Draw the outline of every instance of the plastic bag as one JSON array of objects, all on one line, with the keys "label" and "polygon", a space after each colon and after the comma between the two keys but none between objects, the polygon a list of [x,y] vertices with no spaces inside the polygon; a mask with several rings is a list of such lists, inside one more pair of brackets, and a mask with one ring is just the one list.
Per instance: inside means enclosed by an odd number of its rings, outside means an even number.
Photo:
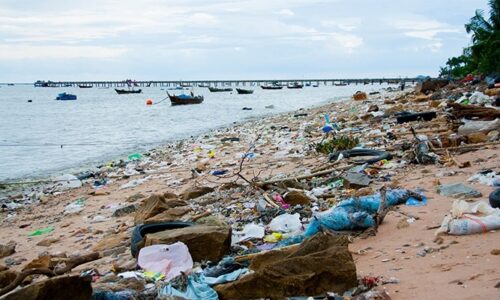
[{"label": "plastic bag", "polygon": [[64,214],[75,214],[81,212],[84,208],[84,206],[85,198],[78,198],[78,199],[71,203],[65,206],[64,210]]},{"label": "plastic bag", "polygon": [[142,248],[139,253],[138,260],[138,265],[145,270],[165,274],[167,282],[182,273],[189,273],[192,269],[193,265],[193,261],[187,246],[181,242],[177,242],[170,245],[154,245]]},{"label": "plastic bag", "polygon": [[296,213],[292,215],[287,213],[275,217],[271,222],[270,221],[269,227],[271,231],[288,233],[295,232],[300,230],[302,226],[300,219],[300,214]]},{"label": "plastic bag", "polygon": [[178,297],[182,299],[199,300],[217,300],[218,296],[217,292],[213,289],[205,282],[201,280],[199,276],[195,275],[190,275],[187,279],[187,285],[185,290],[183,290],[173,287],[172,284],[169,284],[159,291],[158,295],[160,298],[165,296]]},{"label": "plastic bag", "polygon": [[447,233],[453,235],[465,235],[477,233],[483,233],[500,228],[500,209],[491,207],[488,203],[482,201],[473,203],[468,203],[463,200],[455,200],[452,205],[450,215],[445,217],[440,227],[435,234],[438,235],[443,233]]},{"label": "plastic bag", "polygon": [[231,244],[233,245],[243,241],[251,239],[256,238],[260,239],[264,237],[265,231],[264,227],[261,226],[253,223],[248,223],[250,224],[246,224],[242,231],[232,231],[232,239]]},{"label": "plastic bag", "polygon": [[458,128],[458,133],[462,135],[466,135],[471,133],[482,132],[488,132],[494,130],[500,130],[500,118],[498,118],[492,121],[470,121],[465,119],[463,120],[464,124]]}]

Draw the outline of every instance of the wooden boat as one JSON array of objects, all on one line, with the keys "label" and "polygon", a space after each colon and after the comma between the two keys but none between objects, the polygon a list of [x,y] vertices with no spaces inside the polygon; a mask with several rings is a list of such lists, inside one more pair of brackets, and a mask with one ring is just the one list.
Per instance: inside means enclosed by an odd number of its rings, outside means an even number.
[{"label": "wooden boat", "polygon": [[209,91],[212,92],[230,92],[234,89],[230,88],[222,88],[212,87],[208,87]]},{"label": "wooden boat", "polygon": [[303,88],[303,84],[298,84],[300,83],[296,82],[295,83],[287,85],[287,88],[290,89],[301,89]]},{"label": "wooden boat", "polygon": [[333,85],[338,86],[347,86],[347,83],[336,83]]},{"label": "wooden boat", "polygon": [[282,87],[284,86],[272,85],[262,85],[261,88],[263,89],[272,90],[276,90],[284,88]]},{"label": "wooden boat", "polygon": [[115,91],[119,94],[137,94],[142,92],[142,89],[134,90],[115,89]]},{"label": "wooden boat", "polygon": [[57,95],[56,100],[77,100],[77,96],[76,95],[68,94],[65,92],[58,94],[58,97]]},{"label": "wooden boat", "polygon": [[171,95],[167,92],[168,97],[170,98],[171,104],[172,105],[181,105],[198,104],[202,103],[204,101],[204,97],[200,95],[198,96],[194,96],[191,92],[191,95],[182,94],[178,96],[172,95]]},{"label": "wooden boat", "polygon": [[254,91],[252,90],[246,89],[236,88],[237,93],[240,94],[253,94]]},{"label": "wooden boat", "polygon": [[90,85],[78,85],[79,88],[91,88],[94,86]]}]

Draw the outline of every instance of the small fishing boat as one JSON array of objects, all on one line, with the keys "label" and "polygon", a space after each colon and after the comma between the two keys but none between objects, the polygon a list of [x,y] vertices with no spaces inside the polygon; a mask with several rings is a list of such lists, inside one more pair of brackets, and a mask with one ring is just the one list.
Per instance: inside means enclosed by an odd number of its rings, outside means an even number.
[{"label": "small fishing boat", "polygon": [[290,89],[301,89],[303,88],[303,84],[301,84],[297,82],[295,82],[295,83],[287,85],[287,88]]},{"label": "small fishing boat", "polygon": [[77,96],[76,95],[68,94],[65,92],[58,94],[58,97],[57,95],[56,100],[77,100]]},{"label": "small fishing boat", "polygon": [[283,88],[283,86],[275,85],[262,85],[261,87],[262,89],[273,90],[278,90]]},{"label": "small fishing boat", "polygon": [[142,92],[142,89],[134,90],[135,89],[130,90],[120,89],[116,89],[114,90],[118,93],[116,94],[137,94]]},{"label": "small fishing boat", "polygon": [[182,94],[177,96],[175,95],[171,95],[167,92],[168,97],[170,98],[171,104],[172,106],[177,105],[199,104],[204,101],[204,97],[200,95],[198,96],[194,96],[192,91],[190,95]]},{"label": "small fishing boat", "polygon": [[246,89],[236,88],[237,93],[240,94],[253,94],[254,91],[252,90]]},{"label": "small fishing boat", "polygon": [[234,89],[230,88],[222,88],[212,87],[208,87],[209,91],[212,92],[230,92]]},{"label": "small fishing boat", "polygon": [[91,88],[94,86],[90,85],[78,85],[79,88]]},{"label": "small fishing boat", "polygon": [[201,83],[197,85],[199,86],[197,87],[205,88],[206,87],[207,88],[211,86],[209,84],[205,84]]}]

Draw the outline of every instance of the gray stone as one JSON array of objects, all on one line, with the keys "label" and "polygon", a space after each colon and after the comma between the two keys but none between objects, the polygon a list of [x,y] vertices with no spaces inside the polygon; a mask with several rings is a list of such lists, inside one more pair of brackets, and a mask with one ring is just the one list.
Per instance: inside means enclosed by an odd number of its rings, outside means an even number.
[{"label": "gray stone", "polygon": [[461,183],[454,183],[452,184],[446,184],[438,186],[438,193],[443,196],[458,198],[482,197],[482,193],[472,188]]},{"label": "gray stone", "polygon": [[352,188],[357,189],[369,186],[371,180],[366,174],[349,172],[341,178],[345,179],[344,180],[344,186],[347,188]]}]

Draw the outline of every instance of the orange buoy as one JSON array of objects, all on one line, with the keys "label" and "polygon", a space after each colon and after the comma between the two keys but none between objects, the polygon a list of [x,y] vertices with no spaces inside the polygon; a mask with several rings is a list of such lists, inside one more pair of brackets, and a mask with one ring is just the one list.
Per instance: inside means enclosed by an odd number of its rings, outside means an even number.
[{"label": "orange buoy", "polygon": [[146,104],[147,105],[152,105],[153,104],[153,100],[151,99],[147,99]]}]

